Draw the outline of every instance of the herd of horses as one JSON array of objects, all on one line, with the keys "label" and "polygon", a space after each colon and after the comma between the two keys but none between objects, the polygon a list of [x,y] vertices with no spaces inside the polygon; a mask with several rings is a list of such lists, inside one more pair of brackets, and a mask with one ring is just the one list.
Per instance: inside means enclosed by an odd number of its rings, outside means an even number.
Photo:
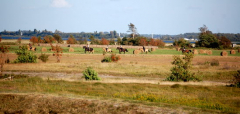
[{"label": "herd of horses", "polygon": [[[120,55],[123,51],[124,55],[126,52],[129,52],[128,49],[120,47],[118,47],[115,49],[119,51],[119,53]],[[86,54],[86,52],[93,53],[94,53],[94,49],[86,46],[83,46],[83,50],[84,48]],[[148,49],[145,49],[145,50],[142,48],[137,49],[139,50],[143,53],[146,52],[144,53],[152,52]],[[109,52],[113,52],[112,49],[106,48],[102,48],[104,52],[107,52],[105,53]]]},{"label": "herd of horses", "polygon": [[[84,46],[83,45],[83,49],[85,50],[85,53],[88,52],[93,54],[94,53],[94,49],[90,47]],[[119,54],[121,54],[123,52],[124,54],[129,51],[125,48],[119,47],[117,47],[116,50],[119,50]],[[182,51],[182,53],[193,53],[193,51],[189,49],[181,48],[180,47],[180,51]],[[142,48],[137,49],[141,51],[141,53],[145,53],[152,52],[148,49],[145,49],[145,50]],[[112,49],[106,48],[102,48],[104,52],[113,52]],[[34,47],[30,48],[28,45],[28,50],[32,51],[36,51],[36,48]]]}]

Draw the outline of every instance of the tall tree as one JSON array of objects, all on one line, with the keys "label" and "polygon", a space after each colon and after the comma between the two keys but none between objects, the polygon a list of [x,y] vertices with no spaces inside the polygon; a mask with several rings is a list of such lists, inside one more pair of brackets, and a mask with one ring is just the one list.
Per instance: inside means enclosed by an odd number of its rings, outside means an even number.
[{"label": "tall tree", "polygon": [[203,25],[205,26],[199,28],[200,32],[201,32],[199,36],[199,40],[200,41],[196,42],[196,46],[201,47],[216,48],[220,47],[219,46],[219,42],[217,38],[216,39],[215,35],[211,34],[213,33],[207,29],[206,25]]},{"label": "tall tree", "polygon": [[59,43],[62,43],[63,42],[62,37],[58,34],[54,34],[53,36],[55,40]]},{"label": "tall tree", "polygon": [[137,29],[134,24],[131,23],[128,25],[129,29],[127,32],[131,32],[131,36],[133,37],[134,40],[134,38],[137,33]]}]

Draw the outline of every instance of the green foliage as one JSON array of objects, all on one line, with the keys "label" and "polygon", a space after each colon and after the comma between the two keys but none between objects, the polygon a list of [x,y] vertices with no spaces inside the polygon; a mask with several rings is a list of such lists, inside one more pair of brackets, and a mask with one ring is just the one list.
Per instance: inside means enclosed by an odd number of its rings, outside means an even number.
[{"label": "green foliage", "polygon": [[55,40],[59,43],[62,43],[63,42],[62,37],[58,34],[54,34],[53,36]]},{"label": "green foliage", "polygon": [[112,62],[111,57],[110,56],[106,56],[100,61],[103,62]]},{"label": "green foliage", "polygon": [[87,68],[87,69],[83,71],[84,78],[87,80],[101,80],[99,76],[98,78],[98,73],[90,67]]},{"label": "green foliage", "polygon": [[186,52],[185,57],[184,56],[182,60],[180,57],[181,56],[173,56],[173,60],[172,64],[175,66],[171,69],[171,75],[165,80],[170,81],[185,81],[183,82],[192,81],[190,80],[195,81],[200,81],[200,79],[195,76],[195,74],[190,72],[189,70],[191,67],[191,62],[194,56],[192,53],[187,54]]},{"label": "green foliage", "polygon": [[205,33],[201,33],[199,36],[199,40],[200,39],[197,43],[196,41],[196,46],[201,47],[214,48],[218,48],[219,46],[219,42],[217,38],[212,34]]},{"label": "green foliage", "polygon": [[51,56],[46,54],[42,54],[37,58],[43,61],[41,62],[47,62],[48,61],[48,57]]},{"label": "green foliage", "polygon": [[37,61],[37,56],[32,53],[33,52],[28,51],[26,44],[25,46],[20,46],[18,50],[15,51],[15,52],[18,56],[18,58],[13,62],[16,63],[36,63]]},{"label": "green foliage", "polygon": [[182,38],[178,40],[175,40],[173,43],[174,46],[185,47],[190,47],[191,45],[189,41],[185,40]]}]

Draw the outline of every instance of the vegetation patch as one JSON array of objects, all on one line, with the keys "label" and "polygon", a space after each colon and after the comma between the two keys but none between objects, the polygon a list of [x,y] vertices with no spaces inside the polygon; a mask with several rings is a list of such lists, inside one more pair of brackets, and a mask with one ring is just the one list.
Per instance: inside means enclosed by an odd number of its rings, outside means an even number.
[{"label": "vegetation patch", "polygon": [[101,62],[116,62],[120,60],[121,59],[120,56],[115,55],[117,54],[112,54],[109,56],[105,56],[104,59],[101,60]]},{"label": "vegetation patch", "polygon": [[171,69],[171,75],[165,80],[170,81],[182,81],[187,82],[192,80],[193,81],[200,81],[200,79],[199,78],[195,76],[195,74],[190,72],[189,70],[191,67],[191,63],[194,56],[192,53],[185,53],[185,58],[184,56],[181,60],[180,56],[173,56],[173,60],[172,64],[175,66]]},{"label": "vegetation patch", "polygon": [[83,71],[84,78],[87,80],[101,80],[99,76],[98,78],[98,73],[90,67],[87,68],[87,69]]},{"label": "vegetation patch", "polygon": [[36,63],[37,61],[37,56],[32,53],[33,52],[28,51],[28,49],[26,45],[24,46],[19,46],[19,49],[14,52],[18,55],[18,58],[13,62],[16,63]]}]

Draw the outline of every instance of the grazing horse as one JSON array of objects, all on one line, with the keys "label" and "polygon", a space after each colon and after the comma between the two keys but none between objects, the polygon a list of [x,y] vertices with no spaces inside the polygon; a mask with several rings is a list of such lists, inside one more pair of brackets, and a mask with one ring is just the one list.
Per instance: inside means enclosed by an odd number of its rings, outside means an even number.
[{"label": "grazing horse", "polygon": [[182,53],[193,53],[193,51],[191,50],[181,48],[180,51],[181,49]]},{"label": "grazing horse", "polygon": [[116,50],[122,49],[121,48],[121,47],[117,47]]},{"label": "grazing horse", "polygon": [[106,50],[106,48],[102,48],[104,52],[113,52],[111,51],[113,50],[109,49]]},{"label": "grazing horse", "polygon": [[93,54],[94,52],[93,48],[90,48],[85,46],[85,47],[83,45],[84,50],[85,49],[85,54],[87,50],[88,52]]},{"label": "grazing horse", "polygon": [[121,52],[125,52],[123,53],[126,54],[124,53],[129,51],[125,48],[119,48],[119,54],[121,54]]},{"label": "grazing horse", "polygon": [[32,47],[31,50],[29,46],[28,49],[30,51],[36,51],[36,47]]},{"label": "grazing horse", "polygon": [[143,48],[139,48],[139,49],[141,52],[141,53],[145,52],[147,54],[148,52],[152,52],[148,49],[144,49],[146,50],[144,52]]}]

